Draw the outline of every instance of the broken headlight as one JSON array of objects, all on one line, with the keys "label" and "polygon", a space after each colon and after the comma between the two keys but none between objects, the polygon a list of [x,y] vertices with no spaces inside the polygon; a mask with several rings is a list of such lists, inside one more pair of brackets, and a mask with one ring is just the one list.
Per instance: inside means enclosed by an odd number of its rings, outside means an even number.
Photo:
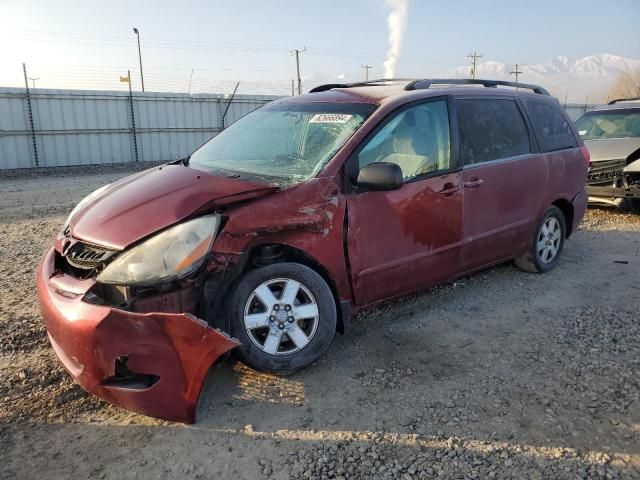
[{"label": "broken headlight", "polygon": [[125,285],[134,285],[149,284],[167,281],[179,278],[191,273],[201,266],[212,244],[220,224],[220,216],[216,214],[201,217],[176,225],[156,235],[125,252],[108,265],[98,276],[97,280],[102,283]]}]

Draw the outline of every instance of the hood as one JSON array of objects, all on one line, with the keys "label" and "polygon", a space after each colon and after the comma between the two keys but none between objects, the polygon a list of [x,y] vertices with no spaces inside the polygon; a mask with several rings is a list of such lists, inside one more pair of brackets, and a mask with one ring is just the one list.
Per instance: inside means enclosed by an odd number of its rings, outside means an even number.
[{"label": "hood", "polygon": [[590,153],[590,157],[592,162],[602,161],[606,160],[625,159],[638,149],[640,149],[640,137],[632,137],[630,138],[607,139],[585,140],[584,142]]},{"label": "hood", "polygon": [[153,233],[169,226],[197,212],[211,210],[219,206],[264,195],[277,190],[277,187],[242,180],[216,176],[181,165],[164,165],[125,178],[113,183],[72,216],[69,222],[70,232],[73,237],[87,242],[119,250]]}]

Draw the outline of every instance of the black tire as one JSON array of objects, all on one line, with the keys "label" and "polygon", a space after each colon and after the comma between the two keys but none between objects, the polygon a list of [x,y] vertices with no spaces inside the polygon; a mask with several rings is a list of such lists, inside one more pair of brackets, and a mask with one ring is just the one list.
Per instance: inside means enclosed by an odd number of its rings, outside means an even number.
[{"label": "black tire", "polygon": [[[242,343],[235,351],[241,361],[259,371],[281,374],[289,374],[309,366],[325,352],[331,343],[335,333],[337,320],[336,305],[331,289],[320,275],[310,268],[296,263],[277,263],[249,271],[240,279],[231,298],[230,311],[231,334]],[[317,306],[316,328],[307,344],[302,348],[292,353],[271,354],[264,351],[255,342],[260,342],[259,335],[264,335],[265,341],[272,327],[278,327],[278,321],[269,323],[268,327],[262,327],[250,334],[244,326],[245,308],[253,308],[248,303],[255,290],[264,283],[284,278],[298,281],[313,297]],[[298,325],[298,320],[287,323],[283,322],[283,328],[293,328],[293,324]],[[252,305],[258,305],[259,309],[267,311],[266,307],[254,298]],[[295,343],[286,336],[283,341],[296,349]],[[305,291],[297,295],[306,295]],[[302,323],[310,320],[301,320]]]},{"label": "black tire", "polygon": [[[515,259],[516,266],[525,271],[535,273],[544,273],[553,269],[557,264],[561,255],[566,237],[566,223],[564,215],[558,207],[554,206],[550,206],[545,212],[535,231],[527,252],[523,255]],[[555,219],[559,225],[560,235],[555,254],[552,259],[546,261],[542,257],[538,248],[538,244],[539,240],[543,234],[543,227],[548,223],[550,219]]]}]

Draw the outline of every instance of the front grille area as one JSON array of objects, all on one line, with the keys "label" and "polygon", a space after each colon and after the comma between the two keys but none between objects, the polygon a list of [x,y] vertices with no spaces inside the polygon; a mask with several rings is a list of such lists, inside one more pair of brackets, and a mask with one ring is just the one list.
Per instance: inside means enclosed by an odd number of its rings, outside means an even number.
[{"label": "front grille area", "polygon": [[617,160],[595,161],[590,164],[587,183],[591,185],[599,185],[601,184],[610,185],[618,179],[622,177],[626,162],[624,159],[615,159]]},{"label": "front grille area", "polygon": [[64,253],[64,257],[72,267],[83,270],[94,270],[103,265],[116,253],[115,251],[92,245],[80,242],[76,242]]}]

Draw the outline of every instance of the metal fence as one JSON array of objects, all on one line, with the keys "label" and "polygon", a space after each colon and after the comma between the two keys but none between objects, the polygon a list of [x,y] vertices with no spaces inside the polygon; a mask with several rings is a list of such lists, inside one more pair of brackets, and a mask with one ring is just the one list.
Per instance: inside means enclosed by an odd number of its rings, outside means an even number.
[{"label": "metal fence", "polygon": [[0,88],[0,169],[115,163],[138,161],[161,161],[182,158],[242,116],[279,97],[238,95],[231,100],[223,95],[207,94],[192,95],[173,93],[135,93],[130,96],[128,92],[60,90],[39,89],[27,91],[19,88]]},{"label": "metal fence", "polygon": [[595,108],[600,105],[594,104],[567,104],[563,106],[571,119],[575,122],[579,118],[585,113]]},{"label": "metal fence", "polygon": [[[104,91],[53,90],[46,89],[28,90],[17,88],[0,88],[0,170],[5,169],[131,162],[138,161],[167,161],[184,157],[242,116],[279,97],[269,96],[238,95],[231,100],[224,95],[208,94],[151,93]],[[573,121],[597,105],[569,104],[564,106]]]}]

